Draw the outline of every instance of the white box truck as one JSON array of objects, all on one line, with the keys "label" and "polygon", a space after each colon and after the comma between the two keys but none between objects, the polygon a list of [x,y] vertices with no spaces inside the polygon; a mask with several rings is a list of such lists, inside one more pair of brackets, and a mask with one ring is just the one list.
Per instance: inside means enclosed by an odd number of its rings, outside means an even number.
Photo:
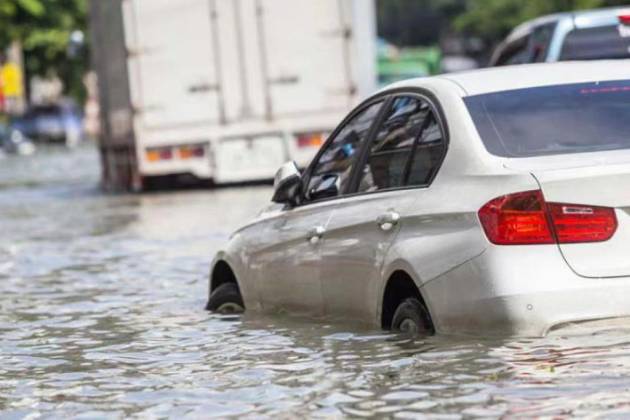
[{"label": "white box truck", "polygon": [[[104,170],[104,184],[112,189],[137,189],[147,180],[155,176],[187,174],[219,184],[271,179],[279,166],[287,160],[294,160],[304,168],[330,132],[358,101],[376,88],[376,41],[374,0],[107,0],[93,0],[91,5],[94,60],[100,81],[103,134],[101,142]],[[111,33],[118,29],[122,31],[122,40]],[[124,68],[125,76],[113,73]],[[122,23],[111,25],[115,19],[121,19]]]}]

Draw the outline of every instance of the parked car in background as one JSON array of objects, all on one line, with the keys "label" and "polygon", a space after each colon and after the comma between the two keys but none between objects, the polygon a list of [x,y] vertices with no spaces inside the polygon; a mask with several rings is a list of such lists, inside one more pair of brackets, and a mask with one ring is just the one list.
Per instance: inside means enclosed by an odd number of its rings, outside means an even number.
[{"label": "parked car in background", "polygon": [[236,231],[212,264],[207,309],[219,311],[291,311],[356,320],[389,329],[422,332],[540,335],[571,322],[630,316],[630,260],[627,255],[630,242],[630,136],[626,133],[630,114],[630,79],[627,62],[602,61],[513,66],[399,82],[365,101],[340,124],[302,175],[291,162],[278,171],[273,199],[277,204],[262,212],[257,219]]},{"label": "parked car in background", "polygon": [[556,14],[539,18],[525,23],[517,27],[495,51],[490,62],[490,66],[496,66],[527,63],[579,60],[612,59],[630,58],[630,8],[610,8],[604,9]]},{"label": "parked car in background", "polygon": [[35,105],[29,108],[24,115],[12,118],[9,127],[9,131],[18,131],[25,137],[40,142],[61,143],[71,147],[78,145],[83,139],[82,116],[80,110],[70,101],[57,104]]}]

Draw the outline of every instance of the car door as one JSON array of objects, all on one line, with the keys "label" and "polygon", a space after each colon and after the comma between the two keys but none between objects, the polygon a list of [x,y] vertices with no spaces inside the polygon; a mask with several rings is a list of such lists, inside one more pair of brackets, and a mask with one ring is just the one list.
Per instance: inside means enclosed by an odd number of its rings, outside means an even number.
[{"label": "car door", "polygon": [[372,320],[376,315],[376,303],[379,292],[382,266],[388,250],[400,229],[413,222],[410,218],[422,204],[422,194],[431,182],[440,166],[446,151],[446,142],[436,109],[428,99],[422,96],[409,94],[396,97],[385,112],[382,124],[371,139],[360,167],[355,176],[355,192],[335,206],[320,248],[322,263],[322,292],[326,314],[361,320]]},{"label": "car door", "polygon": [[255,255],[252,262],[256,267],[256,273],[261,303],[265,309],[284,309],[294,312],[318,314],[323,313],[323,297],[321,291],[321,243],[335,204],[348,188],[354,166],[358,161],[362,148],[382,107],[382,100],[377,100],[358,109],[336,130],[320,152],[304,178],[303,201],[299,206],[289,208],[267,221],[263,240],[265,244]]}]

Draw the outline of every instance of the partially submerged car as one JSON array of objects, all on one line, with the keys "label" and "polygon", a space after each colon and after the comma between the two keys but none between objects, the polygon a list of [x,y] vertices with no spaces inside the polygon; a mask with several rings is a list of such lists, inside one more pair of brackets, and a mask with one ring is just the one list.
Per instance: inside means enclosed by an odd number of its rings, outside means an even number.
[{"label": "partially submerged car", "polygon": [[613,59],[625,59],[630,58],[630,9],[626,7],[591,10],[562,13],[541,17],[524,23],[515,28],[501,44],[497,47],[490,61],[490,66],[497,66],[528,63],[580,60]]},{"label": "partially submerged car", "polygon": [[355,109],[331,135],[303,174],[290,162],[277,173],[273,205],[248,224],[236,231],[212,264],[208,310],[223,312],[279,310],[355,320],[388,329],[426,333],[510,334],[540,336],[567,323],[630,316],[630,137],[626,126],[630,116],[630,62],[606,61],[513,66],[404,81],[382,90]]}]

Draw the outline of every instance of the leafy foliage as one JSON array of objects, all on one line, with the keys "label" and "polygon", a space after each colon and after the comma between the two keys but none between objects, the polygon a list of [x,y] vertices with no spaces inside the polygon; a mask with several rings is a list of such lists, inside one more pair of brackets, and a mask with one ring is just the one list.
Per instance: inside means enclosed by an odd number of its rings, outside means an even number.
[{"label": "leafy foliage", "polygon": [[439,36],[440,29],[448,24],[448,14],[444,13],[442,6],[449,0],[378,0],[378,10],[377,14],[379,34],[389,41],[399,46],[424,45],[434,44]]},{"label": "leafy foliage", "polygon": [[628,4],[627,0],[529,0],[525,1],[519,0],[466,0],[464,13],[455,18],[455,28],[461,31],[479,36],[493,43],[502,38],[514,27],[523,22],[540,16],[559,12],[575,10],[590,9]]},{"label": "leafy foliage", "polygon": [[628,0],[378,0],[379,33],[386,38],[398,45],[423,45],[436,43],[443,32],[451,30],[482,38],[490,45],[499,41],[515,26],[525,21],[539,16],[558,12],[629,4]]},{"label": "leafy foliage", "polygon": [[25,65],[28,76],[45,75],[53,72],[60,76],[72,94],[79,95],[82,88],[81,77],[87,67],[87,54],[84,50],[76,58],[69,58],[68,53],[68,48],[70,37],[73,31],[79,30],[85,32],[87,23],[87,0],[0,0],[0,48],[4,49],[13,41],[18,41],[22,44],[25,55]]}]

